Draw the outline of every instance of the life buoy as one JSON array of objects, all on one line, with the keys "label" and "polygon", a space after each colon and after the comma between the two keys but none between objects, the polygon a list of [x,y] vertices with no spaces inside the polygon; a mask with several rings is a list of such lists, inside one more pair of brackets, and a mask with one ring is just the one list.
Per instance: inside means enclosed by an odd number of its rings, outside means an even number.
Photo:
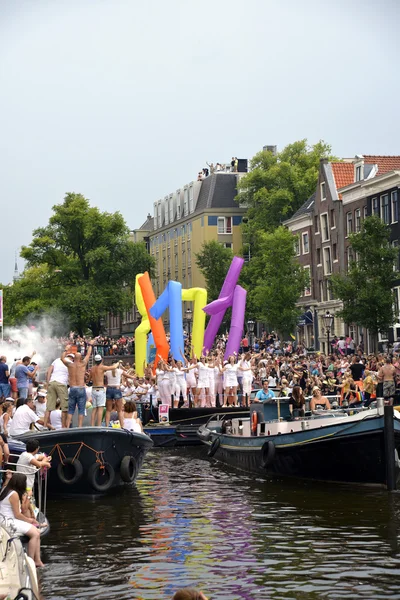
[{"label": "life buoy", "polygon": [[57,467],[57,474],[60,480],[63,484],[70,485],[74,485],[79,481],[82,476],[83,472],[83,468],[82,463],[77,459],[67,458],[60,462]]},{"label": "life buoy", "polygon": [[100,492],[104,492],[111,488],[113,484],[115,476],[115,472],[113,467],[108,463],[101,464],[96,462],[91,465],[88,471],[87,477],[90,484],[95,490]]},{"label": "life buoy", "polygon": [[131,456],[124,456],[121,462],[120,468],[120,472],[121,478],[124,482],[128,483],[132,483],[135,479],[138,471],[137,466],[136,460]]},{"label": "life buoy", "polygon": [[252,435],[257,435],[258,416],[258,413],[255,411],[252,412],[251,421],[251,431]]},{"label": "life buoy", "polygon": [[269,441],[264,443],[261,449],[261,464],[262,468],[266,468],[272,464],[275,458],[276,450],[275,444],[271,440]]},{"label": "life buoy", "polygon": [[208,451],[208,456],[210,457],[214,456],[220,445],[220,439],[218,436],[212,443],[209,450]]}]

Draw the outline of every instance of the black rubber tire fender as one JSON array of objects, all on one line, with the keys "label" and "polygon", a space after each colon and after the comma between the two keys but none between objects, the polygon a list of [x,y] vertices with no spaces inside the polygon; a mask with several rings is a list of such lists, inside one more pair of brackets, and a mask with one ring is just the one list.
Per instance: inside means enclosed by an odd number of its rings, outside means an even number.
[{"label": "black rubber tire fender", "polygon": [[122,480],[126,483],[132,483],[135,479],[137,475],[138,470],[136,461],[134,457],[128,455],[123,457],[120,466],[120,475]]},{"label": "black rubber tire fender", "polygon": [[274,445],[273,441],[269,440],[270,441],[265,442],[262,447],[261,450],[261,464],[262,468],[266,468],[270,466],[273,462],[275,458],[276,450],[275,443]]},{"label": "black rubber tire fender", "polygon": [[208,451],[208,455],[209,457],[213,457],[220,446],[220,438],[218,437],[214,439]]},{"label": "black rubber tire fender", "polygon": [[[88,470],[87,476],[89,483],[93,489],[99,492],[105,492],[111,488],[114,482],[115,477],[115,473],[114,469],[111,464],[107,463],[101,464],[95,461]],[[98,481],[99,474],[101,474],[100,477],[104,477],[104,481]]]},{"label": "black rubber tire fender", "polygon": [[[63,463],[60,462],[57,467],[57,474],[61,482],[66,485],[73,485],[77,483],[81,478],[83,474],[83,468],[82,463],[77,459],[67,458],[63,460]],[[72,477],[66,477],[66,469],[63,468],[66,466],[68,467],[68,472],[73,466],[73,473]]]}]

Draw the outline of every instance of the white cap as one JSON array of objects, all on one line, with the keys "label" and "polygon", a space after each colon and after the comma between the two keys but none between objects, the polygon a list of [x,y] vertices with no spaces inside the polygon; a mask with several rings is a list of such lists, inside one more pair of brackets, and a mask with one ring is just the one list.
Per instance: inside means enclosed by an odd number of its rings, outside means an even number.
[{"label": "white cap", "polygon": [[97,353],[94,357],[94,360],[97,362],[101,362],[102,360],[102,356],[98,354]]},{"label": "white cap", "polygon": [[37,396],[44,397],[46,397],[47,393],[46,391],[41,391],[39,392],[38,392]]}]

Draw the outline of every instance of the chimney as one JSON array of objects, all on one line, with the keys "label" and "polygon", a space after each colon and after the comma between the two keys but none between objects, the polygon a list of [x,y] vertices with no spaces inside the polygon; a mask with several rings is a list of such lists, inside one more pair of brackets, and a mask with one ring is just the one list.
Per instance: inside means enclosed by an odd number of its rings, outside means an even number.
[{"label": "chimney", "polygon": [[265,145],[267,146],[263,146],[263,151],[267,151],[270,152],[275,156],[277,153],[277,146],[275,145]]}]

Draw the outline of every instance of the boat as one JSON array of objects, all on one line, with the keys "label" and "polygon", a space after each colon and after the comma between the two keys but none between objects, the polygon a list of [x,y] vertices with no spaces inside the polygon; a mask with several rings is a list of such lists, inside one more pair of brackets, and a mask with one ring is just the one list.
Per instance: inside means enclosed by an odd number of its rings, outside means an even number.
[{"label": "boat", "polygon": [[159,417],[159,412],[157,408],[147,409],[143,410],[142,415],[145,433],[152,439],[155,447],[176,447],[200,445],[202,443],[197,434],[199,426],[207,422],[210,418],[216,415],[229,414],[230,416],[243,417],[249,417],[249,408],[233,407],[229,408],[225,407],[193,408],[171,408],[163,414],[166,415],[166,421]]},{"label": "boat", "polygon": [[24,442],[33,437],[40,441],[40,451],[52,457],[52,467],[48,470],[46,484],[49,495],[58,494],[73,494],[94,495],[103,494],[122,485],[132,484],[138,475],[147,451],[154,445],[152,441],[145,433],[135,433],[124,429],[97,427],[83,427],[50,431],[37,431],[22,434],[9,441],[10,450],[12,454],[19,454],[25,449]]},{"label": "boat", "polygon": [[237,468],[263,475],[284,476],[334,482],[380,485],[395,490],[399,471],[400,433],[400,414],[390,406],[385,406],[381,399],[375,407],[355,409],[320,411],[301,418],[290,419],[287,414],[289,402],[253,403],[250,407],[250,417],[245,419],[220,416],[199,427],[198,436],[208,448],[208,455]]},{"label": "boat", "polygon": [[13,535],[12,528],[8,525],[6,520],[0,521],[0,550],[2,559],[0,563],[0,597],[29,600],[39,599],[40,595],[39,592],[36,568],[33,560],[27,556],[20,538]]}]

